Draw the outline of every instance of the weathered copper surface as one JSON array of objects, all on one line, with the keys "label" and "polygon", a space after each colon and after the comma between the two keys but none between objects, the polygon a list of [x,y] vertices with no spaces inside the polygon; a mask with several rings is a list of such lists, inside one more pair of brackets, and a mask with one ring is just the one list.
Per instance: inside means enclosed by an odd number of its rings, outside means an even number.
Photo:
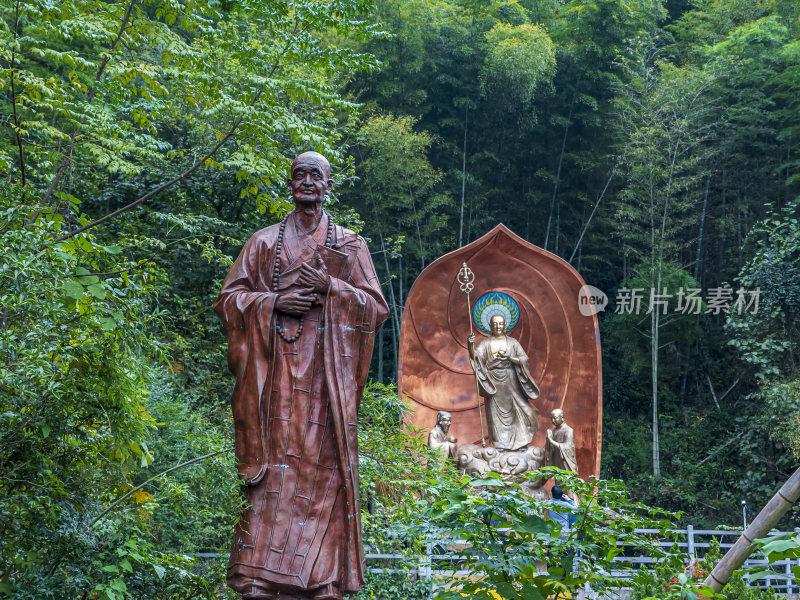
[{"label": "weathered copper surface", "polygon": [[[467,340],[470,332],[465,299],[455,278],[464,261],[475,273],[473,301],[489,291],[504,291],[515,299],[520,309],[519,321],[509,334],[518,340],[529,356],[531,373],[540,390],[540,397],[534,401],[539,411],[539,428],[531,444],[544,448],[551,410],[559,407],[567,411],[574,431],[578,468],[581,476],[599,475],[602,433],[602,390],[599,330],[596,315],[584,316],[579,312],[578,295],[584,281],[570,265],[558,257],[522,240],[501,224],[473,243],[433,261],[417,279],[408,295],[401,328],[400,347],[399,391],[408,398],[414,411],[413,424],[425,430],[434,427],[438,410],[446,410],[454,414],[450,433],[464,443],[481,444],[474,377],[467,350]],[[487,337],[478,332],[478,342]]]},{"label": "weathered copper surface", "polygon": [[229,341],[228,362],[237,379],[232,398],[236,454],[240,475],[245,479],[248,505],[234,532],[227,582],[247,599],[339,600],[343,592],[358,591],[364,583],[364,558],[361,540],[357,442],[357,412],[370,361],[375,331],[389,315],[364,239],[334,224],[321,208],[322,197],[330,189],[328,164],[323,157],[308,152],[296,159],[289,184],[297,207],[283,223],[259,231],[248,241],[227,276],[214,308],[222,318]]}]

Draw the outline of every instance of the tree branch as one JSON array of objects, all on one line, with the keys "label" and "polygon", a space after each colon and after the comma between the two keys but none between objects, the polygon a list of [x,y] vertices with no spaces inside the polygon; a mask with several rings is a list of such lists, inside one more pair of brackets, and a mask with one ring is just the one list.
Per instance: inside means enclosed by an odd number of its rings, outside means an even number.
[{"label": "tree branch", "polygon": [[611,170],[609,177],[592,210],[582,230],[578,240],[568,261],[571,265],[577,251],[580,249],[581,244],[595,213],[616,173],[616,164]]},{"label": "tree branch", "polygon": [[35,281],[43,281],[78,278],[94,276],[99,277],[106,277],[120,274],[134,270],[142,267],[147,263],[152,261],[149,259],[144,259],[129,267],[111,272],[89,272],[84,274],[68,275],[48,277],[32,280]]},{"label": "tree branch", "polygon": [[[122,21],[120,29],[110,47],[108,51],[104,56],[95,78],[95,86],[99,83],[102,77],[104,71],[111,58],[112,53],[120,41],[126,29],[130,23],[130,17],[137,0],[132,0],[127,9]],[[89,103],[91,103],[96,93],[95,87],[93,86],[87,90],[87,99]]]},{"label": "tree branch", "polygon": [[745,433],[745,430],[741,430],[737,435],[733,437],[728,440],[722,445],[713,450],[710,454],[699,462],[698,461],[698,466],[702,466],[704,464],[720,452],[725,448],[738,439]]},{"label": "tree branch", "polygon": [[214,452],[180,463],[152,477],[138,486],[130,490],[125,494],[116,500],[103,512],[92,521],[92,526],[102,520],[109,512],[133,494],[140,490],[153,481],[164,475],[188,465],[199,462],[226,452],[230,452],[231,448],[228,448]]},{"label": "tree branch", "polygon": [[706,377],[716,408],[721,411],[721,407],[719,403],[722,400],[728,395],[739,382],[740,380],[737,378],[719,398],[716,393],[713,385],[709,375],[706,373]]},{"label": "tree branch", "polygon": [[[207,153],[187,170],[150,191],[134,201],[84,226],[60,236],[54,240],[54,244],[60,242],[80,234],[120,215],[145,202],[189,175],[197,169],[215,154],[233,135],[243,120],[244,116],[240,116],[234,123],[223,138]],[[258,91],[254,98],[248,106],[249,109],[254,104],[260,96],[264,89],[263,85]]]},{"label": "tree branch", "polygon": [[[242,114],[233,124],[223,138],[205,155],[184,172],[157,187],[141,197],[125,206],[73,231],[67,233],[55,239],[54,244],[80,234],[116,217],[121,214],[128,211],[145,202],[189,175],[214,155],[234,134],[244,119]],[[271,77],[279,66],[280,60],[289,49],[290,42],[288,42],[276,58],[275,63],[266,78]],[[266,89],[266,81],[257,91],[252,100],[248,103],[247,108],[252,108]]]}]

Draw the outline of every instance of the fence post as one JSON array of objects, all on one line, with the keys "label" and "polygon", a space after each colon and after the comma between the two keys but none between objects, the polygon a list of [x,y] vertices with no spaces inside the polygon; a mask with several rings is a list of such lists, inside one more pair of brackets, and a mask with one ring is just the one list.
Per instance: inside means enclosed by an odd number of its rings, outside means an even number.
[{"label": "fence post", "polygon": [[[786,559],[787,584],[789,587],[787,594],[793,593],[792,580],[795,583],[799,583],[794,579],[794,575],[791,570],[792,560],[791,558]],[[800,528],[796,527],[794,529],[796,538],[799,533],[800,535]],[[800,559],[798,559],[798,566],[800,566]]]},{"label": "fence post", "polygon": [[694,529],[692,524],[687,525],[687,547],[688,553],[692,561],[696,558],[695,554],[695,550]]},{"label": "fence post", "polygon": [[429,541],[426,545],[426,549],[423,574],[424,577],[432,577],[432,545]]},{"label": "fence post", "polygon": [[432,545],[429,540],[426,544],[425,564],[424,571],[424,577],[431,579],[431,585],[429,589],[428,599],[433,597],[432,569]]}]

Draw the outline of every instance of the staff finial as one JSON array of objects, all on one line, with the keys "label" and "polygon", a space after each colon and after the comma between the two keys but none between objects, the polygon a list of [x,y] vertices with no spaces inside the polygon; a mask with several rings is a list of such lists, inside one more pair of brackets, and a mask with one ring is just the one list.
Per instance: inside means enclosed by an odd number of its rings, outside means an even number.
[{"label": "staff finial", "polygon": [[[472,315],[472,309],[470,299],[470,294],[474,288],[474,282],[475,276],[472,270],[467,265],[465,261],[457,275],[456,279],[460,286],[460,291],[467,296],[468,319],[470,328],[470,336],[474,335]],[[481,429],[481,441],[484,448],[486,446],[481,408],[481,399],[477,376],[475,372],[475,377],[477,397],[477,404],[479,420]]]}]

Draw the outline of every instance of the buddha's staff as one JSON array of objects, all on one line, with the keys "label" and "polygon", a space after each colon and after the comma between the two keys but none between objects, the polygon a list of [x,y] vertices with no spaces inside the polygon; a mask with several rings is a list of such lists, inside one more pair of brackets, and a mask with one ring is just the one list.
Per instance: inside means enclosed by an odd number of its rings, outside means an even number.
[{"label": "buddha's staff", "polygon": [[[459,271],[457,277],[457,282],[459,283],[461,292],[466,294],[467,300],[468,318],[470,329],[470,336],[474,335],[473,329],[472,312],[470,297],[470,293],[474,288],[474,273],[468,267],[466,263],[463,263],[462,267]],[[473,367],[475,379],[477,396],[477,404],[481,433],[481,440],[483,447],[486,447],[481,408],[480,391],[477,373]]]}]

